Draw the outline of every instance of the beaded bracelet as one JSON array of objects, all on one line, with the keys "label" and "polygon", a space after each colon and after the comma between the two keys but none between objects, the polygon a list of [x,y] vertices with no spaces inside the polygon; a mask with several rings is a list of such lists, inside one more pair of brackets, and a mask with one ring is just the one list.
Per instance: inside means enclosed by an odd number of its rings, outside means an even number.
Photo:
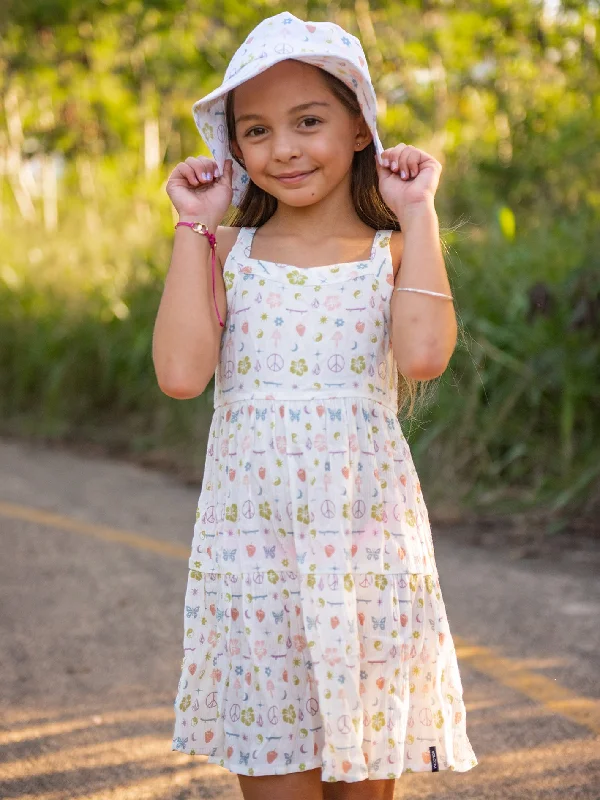
[{"label": "beaded bracelet", "polygon": [[190,228],[195,232],[207,237],[212,251],[211,267],[212,269],[212,285],[214,304],[219,321],[220,327],[224,328],[224,323],[221,318],[218,308],[216,299],[215,280],[215,265],[216,239],[215,235],[210,233],[207,226],[203,223],[197,222],[179,221],[175,226],[175,230],[179,226],[185,226]]},{"label": "beaded bracelet", "polygon": [[422,289],[403,287],[395,287],[395,291],[408,291],[421,293],[426,294],[437,297],[453,300],[453,296],[443,293]]}]

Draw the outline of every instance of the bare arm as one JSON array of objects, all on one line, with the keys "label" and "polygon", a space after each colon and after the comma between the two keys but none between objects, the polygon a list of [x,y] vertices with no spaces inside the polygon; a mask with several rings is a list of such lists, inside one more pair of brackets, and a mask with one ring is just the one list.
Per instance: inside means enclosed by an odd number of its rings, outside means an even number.
[{"label": "bare arm", "polygon": [[[392,337],[394,356],[400,370],[406,377],[422,380],[429,380],[442,374],[447,366],[456,344],[457,336],[457,325],[453,301],[411,292],[399,292],[394,289],[391,301]],[[451,294],[439,237],[439,223],[432,199],[413,206],[406,210],[400,220],[404,236],[402,260],[395,282],[395,286],[421,288]]]},{"label": "bare arm", "polygon": [[[215,371],[218,362],[222,331],[214,305],[211,266],[212,252],[208,238],[182,226],[176,229],[171,261],[155,322],[152,349],[154,366],[159,386],[166,395],[179,399],[188,399],[201,395]],[[215,269],[215,290],[220,317],[226,320],[226,296],[222,270],[216,258]],[[218,225],[212,220],[203,220],[218,238]],[[182,216],[181,220],[199,219]]]},{"label": "bare arm", "polygon": [[[187,227],[181,226],[176,229],[171,260],[154,327],[152,350],[154,366],[159,386],[164,393],[176,399],[190,399],[201,394],[212,377],[217,366],[223,329],[220,325],[214,304],[211,266],[212,254],[209,239]],[[232,196],[232,159],[226,159],[223,174],[218,173],[216,162],[203,157],[190,157],[175,167],[167,182],[166,190],[179,216],[180,221],[201,221],[218,240],[223,229],[218,225],[230,204]],[[215,253],[215,294],[220,317],[224,321],[226,317],[226,293],[220,261]]]}]

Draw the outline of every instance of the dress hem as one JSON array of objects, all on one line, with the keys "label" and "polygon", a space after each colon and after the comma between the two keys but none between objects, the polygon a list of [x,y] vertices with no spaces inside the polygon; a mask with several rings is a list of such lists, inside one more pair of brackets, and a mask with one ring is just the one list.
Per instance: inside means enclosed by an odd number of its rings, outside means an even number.
[{"label": "dress hem", "polygon": [[[303,763],[304,767],[300,764],[286,765],[273,771],[265,772],[259,772],[254,769],[251,774],[250,769],[245,771],[232,768],[221,763],[222,758],[218,756],[212,756],[208,753],[201,752],[203,748],[196,749],[194,753],[173,747],[172,751],[186,754],[190,756],[203,755],[208,757],[207,763],[214,764],[223,768],[234,774],[238,774],[251,777],[283,775],[296,772],[304,772],[323,767],[322,762],[310,764]],[[368,774],[367,778],[360,778],[349,780],[323,780],[327,783],[342,782],[353,783],[371,779],[372,780],[398,779],[405,774],[411,774],[435,772],[425,764],[422,769],[416,769],[408,768],[398,773],[389,773],[384,776],[374,773]],[[463,773],[471,770],[480,763],[475,757],[472,761],[457,763],[444,768],[440,763],[437,772],[448,772],[452,771]]]}]

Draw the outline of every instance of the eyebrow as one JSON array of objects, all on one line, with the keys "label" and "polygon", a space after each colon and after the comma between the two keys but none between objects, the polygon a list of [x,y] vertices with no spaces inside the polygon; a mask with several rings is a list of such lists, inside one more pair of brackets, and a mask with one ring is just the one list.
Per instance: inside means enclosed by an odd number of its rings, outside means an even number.
[{"label": "eyebrow", "polygon": [[[313,106],[319,106],[330,107],[330,103],[317,101],[310,102],[294,106],[288,110],[288,114],[308,109]],[[263,118],[261,114],[243,114],[235,119],[236,124],[246,120],[257,119],[259,120]]]}]

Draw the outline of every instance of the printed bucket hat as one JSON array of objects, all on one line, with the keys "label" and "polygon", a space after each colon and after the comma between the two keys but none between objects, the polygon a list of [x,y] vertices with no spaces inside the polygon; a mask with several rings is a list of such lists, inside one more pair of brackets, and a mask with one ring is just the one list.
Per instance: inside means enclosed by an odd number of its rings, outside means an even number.
[{"label": "printed bucket hat", "polygon": [[323,68],[341,80],[355,92],[365,120],[371,131],[378,160],[380,164],[383,148],[377,132],[377,102],[364,51],[359,39],[332,22],[305,22],[286,11],[262,21],[248,36],[232,57],[220,86],[193,105],[192,112],[197,126],[222,174],[226,158],[232,158],[232,204],[236,207],[240,205],[249,180],[248,174],[233,158],[228,146],[225,113],[225,99],[228,92],[282,60],[295,59]]}]

